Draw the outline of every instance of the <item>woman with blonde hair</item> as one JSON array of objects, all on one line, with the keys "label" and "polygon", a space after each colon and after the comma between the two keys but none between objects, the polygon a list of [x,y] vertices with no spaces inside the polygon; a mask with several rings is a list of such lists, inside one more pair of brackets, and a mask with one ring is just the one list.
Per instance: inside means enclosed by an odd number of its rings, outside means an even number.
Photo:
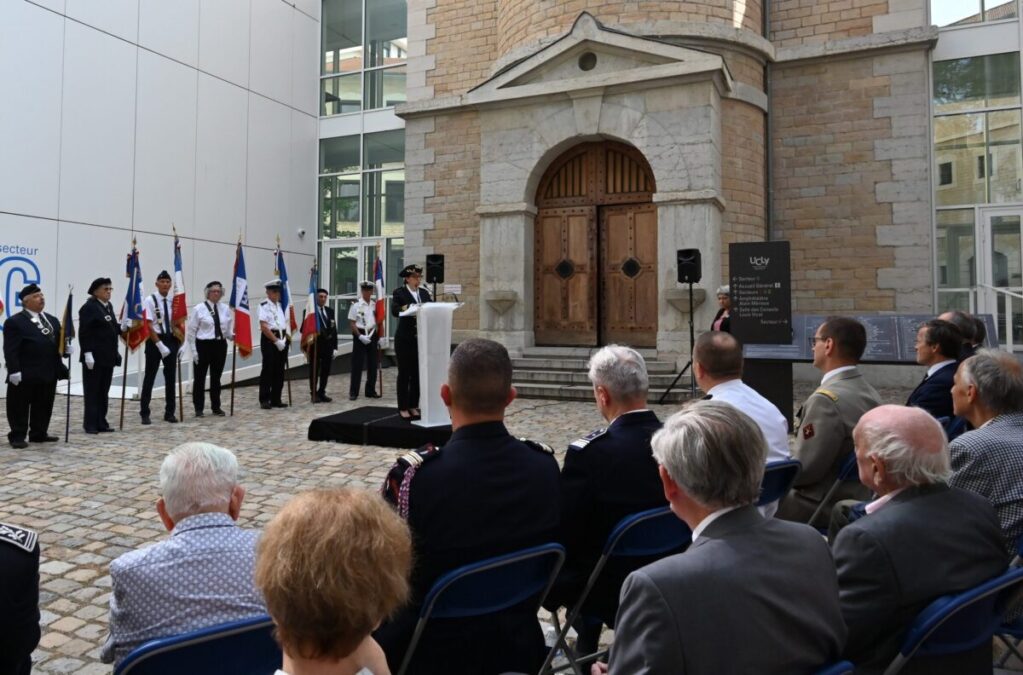
[{"label": "woman with blonde hair", "polygon": [[265,599],[267,608],[276,625],[276,636],[284,652],[283,668],[277,675],[390,675],[383,651],[370,634],[380,622],[406,601],[409,592],[408,579],[411,563],[411,541],[407,526],[378,495],[357,489],[316,490],[299,495],[286,504],[265,529],[258,546],[255,580]]}]

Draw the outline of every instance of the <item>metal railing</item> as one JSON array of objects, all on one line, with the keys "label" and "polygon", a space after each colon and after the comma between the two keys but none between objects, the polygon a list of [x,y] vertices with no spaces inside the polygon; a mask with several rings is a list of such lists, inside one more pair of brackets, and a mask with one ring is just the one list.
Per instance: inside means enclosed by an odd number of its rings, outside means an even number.
[{"label": "metal railing", "polygon": [[1015,338],[1023,333],[1023,293],[1017,292],[1004,287],[996,287],[980,282],[977,286],[1001,295],[1005,304],[992,313],[995,317],[996,327],[999,333],[998,337],[1003,349],[1010,352],[1023,351],[1023,344],[1018,344]]}]

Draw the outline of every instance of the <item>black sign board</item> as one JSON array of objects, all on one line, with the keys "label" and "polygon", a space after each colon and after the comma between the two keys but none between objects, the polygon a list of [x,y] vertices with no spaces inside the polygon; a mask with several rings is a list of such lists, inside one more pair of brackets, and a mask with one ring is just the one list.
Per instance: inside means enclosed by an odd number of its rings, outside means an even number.
[{"label": "black sign board", "polygon": [[788,345],[792,339],[790,262],[789,241],[766,242],[734,243],[729,245],[730,287],[731,304],[730,319],[731,333],[743,343]]}]

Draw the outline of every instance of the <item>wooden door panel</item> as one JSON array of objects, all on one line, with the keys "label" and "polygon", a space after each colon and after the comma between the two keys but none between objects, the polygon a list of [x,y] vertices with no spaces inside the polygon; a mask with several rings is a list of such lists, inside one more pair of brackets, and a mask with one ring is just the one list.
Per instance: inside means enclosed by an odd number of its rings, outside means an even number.
[{"label": "wooden door panel", "polygon": [[539,209],[536,221],[535,284],[536,311],[534,331],[537,344],[595,346],[597,342],[596,298],[597,294],[596,269],[596,207],[591,207]]},{"label": "wooden door panel", "polygon": [[636,347],[656,347],[657,320],[656,209],[652,204],[638,205],[603,207],[601,211],[599,238],[601,242],[601,319],[600,334],[603,342],[621,342]]}]

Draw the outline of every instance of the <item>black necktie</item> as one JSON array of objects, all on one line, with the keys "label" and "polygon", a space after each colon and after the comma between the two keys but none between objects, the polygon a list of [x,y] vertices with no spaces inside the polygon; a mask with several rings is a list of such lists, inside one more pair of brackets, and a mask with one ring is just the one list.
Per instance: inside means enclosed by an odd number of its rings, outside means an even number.
[{"label": "black necktie", "polygon": [[168,310],[167,299],[163,298],[163,325],[163,335],[170,335],[170,320]]},{"label": "black necktie", "polygon": [[39,315],[41,321],[49,331],[47,335],[51,336],[51,339],[53,339],[53,330],[52,326],[49,322],[44,313],[40,312]]},{"label": "black necktie", "polygon": [[219,312],[214,305],[212,309],[208,304],[207,306],[213,319],[214,324],[215,338],[219,340],[223,340],[223,336],[219,317]]}]

